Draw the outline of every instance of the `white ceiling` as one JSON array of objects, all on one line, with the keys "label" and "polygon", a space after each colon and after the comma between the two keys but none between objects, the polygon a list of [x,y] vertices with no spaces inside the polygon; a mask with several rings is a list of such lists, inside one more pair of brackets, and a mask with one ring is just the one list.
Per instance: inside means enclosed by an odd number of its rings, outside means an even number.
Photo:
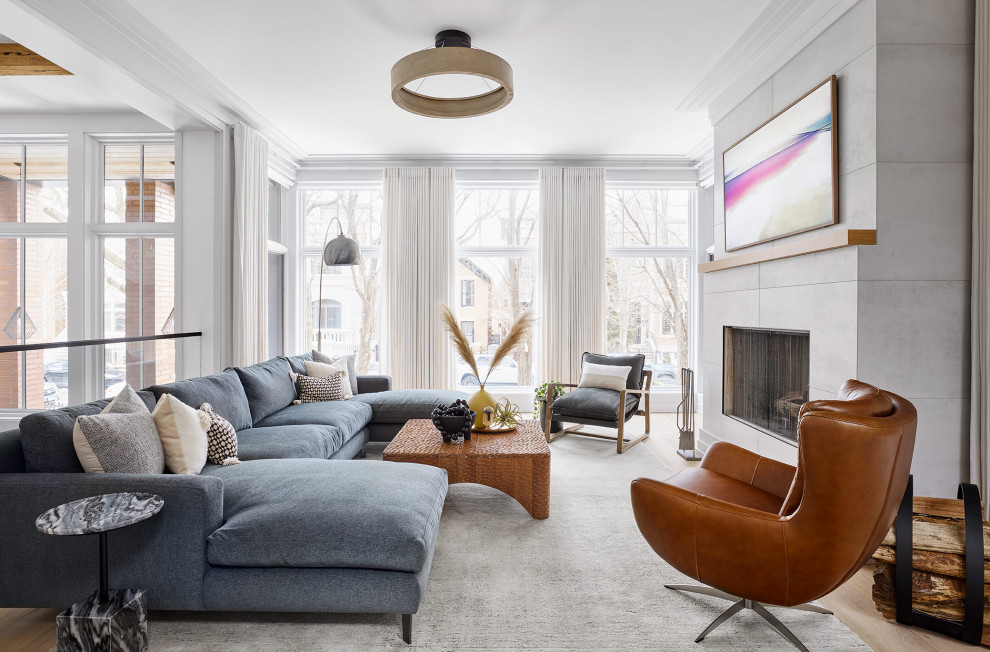
[{"label": "white ceiling", "polygon": [[[0,76],[0,113],[79,112],[94,112],[128,110],[130,107],[101,91],[94,85],[76,76],[57,75],[59,76]],[[0,33],[0,43],[13,43],[13,40]]]},{"label": "white ceiling", "polygon": [[59,75],[60,76],[0,76],[0,113],[92,112],[129,111],[130,107],[80,77]]},{"label": "white ceiling", "polygon": [[[261,0],[128,0],[141,14],[311,155],[525,155],[656,156],[685,154],[711,130],[706,112],[677,112],[675,108],[767,4],[768,0],[475,0],[281,0],[278,4]],[[445,28],[461,28],[472,36],[473,46],[498,53],[514,67],[515,97],[507,108],[487,116],[457,120],[439,120],[408,114],[391,103],[388,74],[393,63],[404,55],[432,45],[435,32]]]}]

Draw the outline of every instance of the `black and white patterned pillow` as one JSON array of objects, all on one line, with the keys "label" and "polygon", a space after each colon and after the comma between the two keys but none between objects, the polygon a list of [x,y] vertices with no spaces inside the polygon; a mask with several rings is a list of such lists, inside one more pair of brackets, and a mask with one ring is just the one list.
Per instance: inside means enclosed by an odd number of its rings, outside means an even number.
[{"label": "black and white patterned pillow", "polygon": [[296,381],[300,397],[294,402],[296,404],[314,402],[339,401],[344,398],[342,375],[339,371],[324,377],[314,377],[302,375],[296,375]]},{"label": "black and white patterned pillow", "polygon": [[220,465],[232,465],[241,462],[237,457],[238,444],[235,430],[231,423],[215,412],[209,403],[203,403],[199,409],[210,417],[210,425],[207,431],[208,448],[207,453],[207,460],[212,463]]}]

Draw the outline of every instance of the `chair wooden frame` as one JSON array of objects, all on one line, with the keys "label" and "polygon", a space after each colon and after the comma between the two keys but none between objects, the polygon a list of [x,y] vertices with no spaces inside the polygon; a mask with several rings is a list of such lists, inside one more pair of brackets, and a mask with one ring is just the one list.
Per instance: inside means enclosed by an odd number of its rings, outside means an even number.
[{"label": "chair wooden frame", "polygon": [[[619,419],[615,427],[617,431],[615,438],[618,454],[622,454],[636,444],[650,437],[650,390],[652,382],[652,370],[643,370],[642,389],[624,389],[619,392]],[[546,438],[548,443],[566,435],[572,434],[608,440],[613,440],[611,436],[583,431],[584,424],[577,424],[566,428],[557,433],[551,433],[551,424],[553,420],[552,407],[556,388],[578,388],[577,384],[557,383],[550,383],[547,389],[546,418],[543,425]],[[639,394],[642,398],[640,408],[634,415],[645,416],[645,433],[632,439],[624,439],[626,419],[625,412],[627,394]],[[558,420],[567,420],[566,416]]]}]

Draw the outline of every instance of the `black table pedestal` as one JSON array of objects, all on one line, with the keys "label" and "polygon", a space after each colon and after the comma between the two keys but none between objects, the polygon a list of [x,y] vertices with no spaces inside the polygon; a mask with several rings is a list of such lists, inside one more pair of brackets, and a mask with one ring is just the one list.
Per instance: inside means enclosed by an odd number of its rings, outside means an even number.
[{"label": "black table pedestal", "polygon": [[145,652],[148,647],[146,598],[144,589],[109,589],[107,532],[141,522],[157,514],[164,505],[163,499],[156,494],[125,492],[93,496],[77,500],[54,507],[37,517],[35,524],[40,532],[60,536],[99,535],[99,589],[83,601],[73,605],[57,616],[57,648],[59,652]]},{"label": "black table pedestal", "polygon": [[73,605],[57,615],[57,652],[144,652],[148,649],[146,600],[144,589],[109,590],[106,600],[100,600],[100,591],[96,591],[84,601]]}]

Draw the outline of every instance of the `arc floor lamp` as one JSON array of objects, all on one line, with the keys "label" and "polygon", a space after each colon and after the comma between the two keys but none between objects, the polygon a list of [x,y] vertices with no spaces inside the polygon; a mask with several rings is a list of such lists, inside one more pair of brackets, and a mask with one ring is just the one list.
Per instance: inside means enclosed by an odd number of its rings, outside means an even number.
[{"label": "arc floor lamp", "polygon": [[[330,220],[324,237],[324,241],[320,272],[319,297],[317,316],[317,331],[318,337],[317,350],[322,352],[322,331],[324,306],[322,300],[324,266],[352,266],[359,265],[361,261],[361,254],[360,247],[356,241],[344,235],[339,217],[340,205],[340,200],[338,197],[337,206],[337,215]],[[338,235],[332,240],[328,241],[329,233],[335,221],[338,227]]]}]

